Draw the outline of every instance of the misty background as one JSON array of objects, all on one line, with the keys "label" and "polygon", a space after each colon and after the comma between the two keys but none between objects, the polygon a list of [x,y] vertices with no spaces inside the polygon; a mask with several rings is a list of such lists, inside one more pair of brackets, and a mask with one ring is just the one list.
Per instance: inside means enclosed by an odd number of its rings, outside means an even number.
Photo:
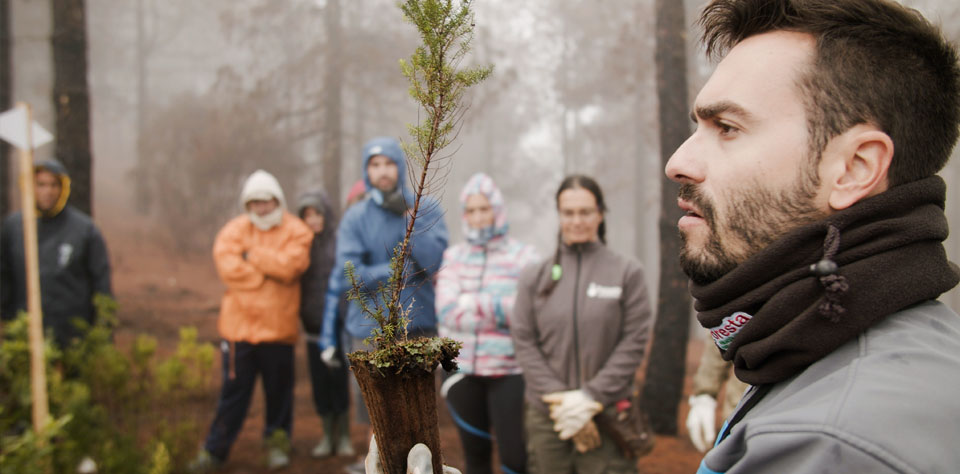
[{"label": "misty background", "polygon": [[[244,177],[259,167],[276,174],[292,207],[299,192],[322,185],[342,207],[347,190],[362,175],[360,150],[365,140],[384,135],[407,139],[406,124],[417,122],[417,110],[397,65],[419,44],[413,26],[404,22],[394,0],[85,0],[93,159],[93,212],[109,244],[116,238],[110,223],[136,219],[144,238],[159,239],[173,252],[207,258],[217,229],[241,210],[237,201]],[[654,0],[475,0],[476,32],[469,61],[496,65],[492,77],[472,90],[456,153],[442,174],[446,185],[431,190],[443,203],[452,244],[461,241],[458,195],[468,177],[479,170],[490,174],[504,192],[513,237],[536,245],[543,255],[553,252],[558,237],[554,193],[563,175],[582,172],[598,179],[608,200],[608,245],[643,262],[651,295],[657,295],[659,246],[657,230],[663,172],[659,150],[654,57]],[[7,0],[12,19],[12,98],[33,105],[36,119],[48,130],[55,130],[50,91],[52,78],[50,0]],[[686,0],[688,88],[691,102],[713,68],[696,43],[699,32],[693,25],[703,1]],[[904,0],[943,28],[949,38],[960,41],[960,5],[954,0]],[[960,163],[955,157],[941,175],[948,183],[947,213],[952,224],[960,226]],[[946,243],[951,260],[960,260],[960,240],[954,233]],[[3,186],[17,208],[15,171]],[[960,290],[942,298],[960,311]],[[53,146],[38,149],[36,159],[51,157]]]}]

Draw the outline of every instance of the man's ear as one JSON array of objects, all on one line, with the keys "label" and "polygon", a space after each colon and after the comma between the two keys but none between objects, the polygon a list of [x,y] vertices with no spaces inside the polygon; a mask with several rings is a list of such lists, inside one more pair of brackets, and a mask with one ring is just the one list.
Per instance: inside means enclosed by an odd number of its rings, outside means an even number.
[{"label": "man's ear", "polygon": [[829,190],[828,203],[831,209],[836,210],[846,209],[862,199],[878,194],[886,190],[888,186],[888,172],[894,153],[894,145],[890,136],[873,125],[859,124],[831,140],[824,152],[822,161],[821,176],[825,181]]}]

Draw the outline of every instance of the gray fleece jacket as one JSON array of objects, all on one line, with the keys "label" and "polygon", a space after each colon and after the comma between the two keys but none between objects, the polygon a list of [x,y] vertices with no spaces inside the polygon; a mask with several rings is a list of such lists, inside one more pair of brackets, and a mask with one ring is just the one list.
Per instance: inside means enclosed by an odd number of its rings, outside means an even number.
[{"label": "gray fleece jacket", "polygon": [[651,323],[651,312],[642,267],[638,262],[618,255],[599,242],[561,247],[560,258],[562,276],[548,296],[541,296],[542,291],[551,281],[553,259],[525,268],[520,277],[511,330],[518,362],[524,373],[526,399],[534,406],[547,410],[540,397],[547,393],[580,388],[606,407],[631,395],[635,373],[642,361]]},{"label": "gray fleece jacket", "polygon": [[[697,473],[960,473],[960,359],[960,317],[940,302],[928,301],[891,315],[792,378],[776,384],[704,458]],[[759,392],[753,386],[740,402],[740,410]]]}]

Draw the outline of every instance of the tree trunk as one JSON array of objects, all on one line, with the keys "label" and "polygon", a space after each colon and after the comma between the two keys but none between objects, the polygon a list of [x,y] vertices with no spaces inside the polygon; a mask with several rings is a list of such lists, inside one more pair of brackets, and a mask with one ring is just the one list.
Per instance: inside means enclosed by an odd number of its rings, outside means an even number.
[{"label": "tree trunk", "polygon": [[[676,224],[682,213],[676,204],[677,186],[665,178],[661,194],[660,240],[660,278],[657,316],[653,332],[652,344],[645,377],[643,400],[655,431],[659,433],[673,435],[677,433],[678,407],[682,396],[690,313],[690,298],[687,289],[687,278],[677,264],[677,256],[681,245]],[[656,0],[656,74],[659,103],[660,149],[663,165],[689,135],[688,108],[684,35],[685,27],[683,2],[672,0]]]},{"label": "tree trunk", "polygon": [[369,363],[356,363],[351,360],[351,368],[356,376],[369,415],[379,451],[383,474],[405,474],[407,470],[407,454],[416,443],[424,443],[432,452],[433,474],[442,474],[442,459],[440,445],[434,372],[418,371],[412,374],[376,373]]},{"label": "tree trunk", "polygon": [[85,213],[92,215],[92,157],[91,150],[89,92],[87,80],[87,50],[84,0],[52,0],[53,26],[52,40],[54,68],[54,80],[53,101],[56,112],[56,156],[63,161],[71,177],[71,204]]},{"label": "tree trunk", "polygon": [[[0,0],[0,112],[11,109],[12,82],[11,75],[12,68],[11,53],[11,40],[12,34],[10,18],[10,8],[8,0]],[[9,178],[12,168],[11,149],[7,143],[0,139],[0,217],[5,216],[11,211],[10,192],[12,182]]]},{"label": "tree trunk", "polygon": [[147,161],[144,143],[146,135],[146,125],[148,118],[148,100],[147,95],[149,88],[147,70],[147,64],[150,54],[146,41],[144,0],[137,0],[136,11],[137,16],[136,27],[136,56],[137,76],[136,129],[136,162],[133,169],[134,191],[134,204],[138,213],[148,215],[153,207],[153,192],[149,181],[150,171]]},{"label": "tree trunk", "polygon": [[328,0],[324,17],[328,35],[328,43],[327,47],[328,61],[325,74],[325,121],[323,141],[324,154],[323,159],[323,181],[325,190],[331,201],[338,207],[343,198],[340,187],[341,177],[342,145],[342,107],[341,88],[342,83],[341,36],[340,0]]}]

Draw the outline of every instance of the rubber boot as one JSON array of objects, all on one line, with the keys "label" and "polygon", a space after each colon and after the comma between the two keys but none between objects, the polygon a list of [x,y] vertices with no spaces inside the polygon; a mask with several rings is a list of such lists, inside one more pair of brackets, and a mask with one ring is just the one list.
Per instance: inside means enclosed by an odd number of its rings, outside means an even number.
[{"label": "rubber boot", "polygon": [[267,459],[267,466],[269,470],[277,470],[288,466],[290,462],[289,456],[283,449],[274,447],[269,449]]},{"label": "rubber boot", "polygon": [[349,414],[347,411],[336,416],[336,432],[337,441],[336,452],[338,456],[353,456],[355,453],[350,436],[350,431]]},{"label": "rubber boot", "polygon": [[191,474],[204,474],[214,471],[219,468],[222,462],[204,449],[197,454],[199,455],[187,465],[187,472]]},{"label": "rubber boot", "polygon": [[319,443],[312,450],[311,455],[316,458],[327,457],[333,454],[333,441],[335,437],[336,423],[335,417],[332,415],[322,415],[323,431],[323,437]]}]

